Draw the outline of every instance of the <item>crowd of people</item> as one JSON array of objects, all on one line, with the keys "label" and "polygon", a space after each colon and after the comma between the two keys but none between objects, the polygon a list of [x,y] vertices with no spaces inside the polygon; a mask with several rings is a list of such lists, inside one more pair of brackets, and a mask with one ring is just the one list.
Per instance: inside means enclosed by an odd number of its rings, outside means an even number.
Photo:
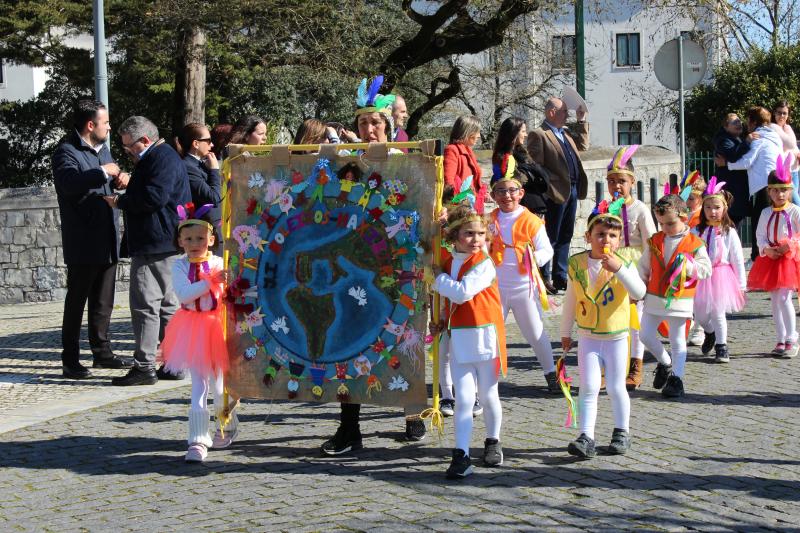
[{"label": "crowd of people", "polygon": [[[455,419],[455,445],[447,477],[462,478],[473,472],[470,450],[473,416],[485,417],[484,465],[503,464],[501,440],[502,408],[497,381],[507,371],[504,324],[510,310],[540,364],[548,392],[570,396],[565,370],[557,363],[543,321],[552,295],[564,290],[559,339],[564,355],[573,347],[572,329],[577,325],[579,394],[576,404],[580,435],[566,447],[570,455],[594,457],[597,396],[603,386],[611,398],[614,426],[608,451],[622,455],[631,448],[629,391],[642,386],[644,347],[658,360],[653,387],[672,399],[683,397],[688,327],[694,319],[704,355],[715,350],[715,362],[729,363],[726,314],[743,309],[746,289],[769,291],[776,327],[775,356],[793,358],[799,349],[792,298],[800,283],[800,208],[791,203],[797,187],[797,141],[788,122],[788,105],[781,101],[772,114],[760,107],[748,111],[748,136],[742,139],[742,121],[729,114],[714,140],[718,176],[706,180],[694,173],[652,205],[659,231],[648,207],[632,195],[636,180],[633,156],[639,146],[620,147],[608,165],[606,176],[609,198],[599,203],[587,220],[586,251],[569,256],[579,201],[587,196],[588,183],[580,154],[589,145],[586,109],[576,109],[576,123],[566,127],[569,111],[562,99],[547,99],[542,125],[529,131],[523,119],[511,117],[501,122],[492,154],[492,176],[485,180],[473,149],[480,140],[481,124],[474,116],[457,117],[444,151],[445,207],[439,215],[447,247],[431,287],[446,302],[445,320],[430,324],[432,333],[441,336],[441,412]],[[215,432],[211,435],[208,395],[220,398],[229,361],[222,326],[223,293],[229,280],[220,258],[221,161],[229,144],[258,145],[266,142],[269,124],[258,116],[246,116],[233,125],[186,124],[172,145],[160,137],[157,126],[145,117],[131,116],[117,128],[120,143],[135,165],[131,175],[121,170],[109,153],[110,118],[102,103],[84,99],[75,106],[74,125],[53,156],[53,173],[60,206],[67,287],[62,328],[62,368],[65,379],[88,379],[92,372],[80,363],[79,341],[83,311],[89,302],[88,338],[95,368],[128,369],[111,381],[116,386],[146,385],[191,374],[187,462],[204,461],[209,449],[228,447],[239,432],[236,415],[216,401]],[[380,82],[359,94],[352,128],[308,118],[299,128],[294,144],[311,145],[346,142],[384,143],[409,138],[403,128],[408,113],[402,97],[379,94]],[[135,347],[132,360],[112,353],[109,332],[118,259],[131,257],[129,298]],[[359,404],[342,403],[337,433],[322,445],[322,452],[333,456],[363,448]],[[754,218],[753,265],[748,276],[736,227],[748,214]],[[419,414],[426,406],[406,406],[406,439],[421,440],[427,431]],[[662,345],[659,333],[669,339],[669,352]],[[157,352],[162,352],[164,366],[157,368]],[[496,207],[487,213],[489,196]],[[118,226],[121,211],[125,232]]]}]

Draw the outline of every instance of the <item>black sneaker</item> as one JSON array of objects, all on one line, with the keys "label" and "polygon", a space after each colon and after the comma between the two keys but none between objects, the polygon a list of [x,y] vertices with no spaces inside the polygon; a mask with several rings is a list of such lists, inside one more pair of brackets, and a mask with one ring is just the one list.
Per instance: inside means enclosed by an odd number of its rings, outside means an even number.
[{"label": "black sneaker", "polygon": [[[556,372],[555,371],[548,373],[544,376],[546,380],[548,393],[561,395],[562,393],[561,387],[558,382],[558,378]],[[569,384],[566,385],[569,387]]]},{"label": "black sneaker", "polygon": [[67,365],[66,364],[62,365],[62,376],[67,379],[82,380],[91,378],[92,374],[89,369],[78,363],[75,364]]},{"label": "black sneaker", "polygon": [[487,438],[485,441],[485,445],[483,455],[483,461],[486,466],[498,466],[503,464],[503,454],[501,446],[498,440]]},{"label": "black sneaker", "polygon": [[483,408],[481,404],[480,403],[478,398],[476,398],[476,400],[473,406],[472,414],[474,418],[475,417],[480,416],[483,412]]},{"label": "black sneaker", "polygon": [[93,368],[112,369],[116,369],[129,368],[133,366],[133,359],[120,357],[113,354],[107,354],[109,355],[97,356],[93,359]]},{"label": "black sneaker", "polygon": [[615,428],[612,434],[611,442],[608,449],[612,455],[624,455],[631,446],[629,432],[623,429]]},{"label": "black sneaker", "polygon": [[552,281],[548,280],[544,280],[543,284],[548,295],[557,295],[558,293],[558,289],[553,285]]},{"label": "black sneaker", "polygon": [[446,479],[462,479],[472,474],[473,470],[470,458],[463,450],[457,448],[452,451],[452,458],[451,463],[446,472]]},{"label": "black sneaker", "polygon": [[676,398],[684,396],[684,387],[681,378],[673,374],[669,376],[669,377],[662,391],[662,396],[670,398]]},{"label": "black sneaker", "polygon": [[186,378],[185,372],[181,371],[177,373],[173,373],[167,370],[163,364],[156,372],[157,379],[166,380],[182,380]]},{"label": "black sneaker", "polygon": [[133,366],[126,375],[119,377],[112,378],[112,385],[117,386],[127,386],[150,385],[156,384],[159,381],[154,370],[144,371]]},{"label": "black sneaker", "polygon": [[703,355],[708,355],[712,350],[714,348],[716,339],[715,332],[707,333],[706,331],[704,340],[702,344],[701,349]]},{"label": "black sneaker", "polygon": [[672,374],[672,365],[666,365],[658,363],[656,368],[653,373],[654,375],[653,388],[657,389],[661,389],[666,384],[667,380]]},{"label": "black sneaker", "polygon": [[727,346],[726,344],[715,344],[715,363],[730,363],[730,358]]},{"label": "black sneaker", "polygon": [[562,279],[554,279],[553,282],[553,286],[559,291],[565,291],[567,287],[567,282],[566,278]]},{"label": "black sneaker", "polygon": [[425,425],[424,420],[420,418],[407,418],[406,423],[405,440],[413,442],[417,442],[424,439],[427,431]]},{"label": "black sneaker", "polygon": [[444,399],[440,401],[440,409],[444,417],[450,417],[454,416],[455,401],[451,399]]},{"label": "black sneaker", "polygon": [[321,449],[322,453],[326,455],[333,456],[340,455],[352,451],[362,450],[363,446],[360,430],[354,432],[348,431],[340,425],[333,437],[322,444]]},{"label": "black sneaker", "polygon": [[576,440],[569,443],[568,448],[568,453],[571,455],[586,458],[593,458],[596,454],[595,443],[593,439],[589,438],[586,434],[582,433]]}]

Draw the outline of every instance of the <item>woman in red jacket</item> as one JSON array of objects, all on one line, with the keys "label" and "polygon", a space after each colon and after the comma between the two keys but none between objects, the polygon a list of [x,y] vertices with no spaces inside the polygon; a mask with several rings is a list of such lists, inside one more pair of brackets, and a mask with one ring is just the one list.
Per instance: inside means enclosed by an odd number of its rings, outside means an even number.
[{"label": "woman in red jacket", "polygon": [[472,148],[480,139],[480,122],[475,116],[459,116],[454,123],[450,136],[450,143],[445,147],[444,156],[444,176],[446,187],[445,197],[451,193],[456,195],[460,192],[463,181],[467,178],[471,179],[471,189],[475,197],[475,209],[479,214],[483,214],[484,202],[486,188],[481,181],[481,171]]}]

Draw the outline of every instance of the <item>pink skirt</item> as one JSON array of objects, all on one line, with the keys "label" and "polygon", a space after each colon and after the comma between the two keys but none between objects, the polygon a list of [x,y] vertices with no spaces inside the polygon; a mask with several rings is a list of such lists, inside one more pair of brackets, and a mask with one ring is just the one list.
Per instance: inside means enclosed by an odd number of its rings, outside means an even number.
[{"label": "pink skirt", "polygon": [[229,366],[229,358],[227,346],[224,335],[222,316],[222,305],[212,311],[189,311],[181,308],[173,316],[166,327],[164,339],[161,344],[161,349],[166,369],[174,373],[188,368],[206,377],[226,372]]},{"label": "pink skirt", "polygon": [[743,310],[745,303],[745,298],[740,286],[739,280],[730,264],[720,264],[713,267],[711,277],[698,282],[695,298],[694,308],[704,310],[707,314],[728,313]]}]

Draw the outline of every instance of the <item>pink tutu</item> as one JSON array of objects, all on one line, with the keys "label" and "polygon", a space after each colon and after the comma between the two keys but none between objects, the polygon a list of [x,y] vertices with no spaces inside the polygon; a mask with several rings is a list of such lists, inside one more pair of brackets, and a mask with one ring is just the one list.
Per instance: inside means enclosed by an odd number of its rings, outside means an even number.
[{"label": "pink tutu", "polygon": [[222,315],[222,304],[214,310],[208,311],[191,311],[180,308],[171,319],[166,327],[164,339],[161,344],[161,348],[166,369],[172,372],[177,372],[188,368],[204,376],[208,376],[227,371],[229,364],[229,356],[224,334]]},{"label": "pink tutu", "polygon": [[719,312],[728,313],[743,310],[745,302],[744,294],[740,287],[739,279],[730,264],[721,264],[713,266],[711,278],[698,281],[694,305],[696,309],[704,310],[708,314],[715,314]]}]

